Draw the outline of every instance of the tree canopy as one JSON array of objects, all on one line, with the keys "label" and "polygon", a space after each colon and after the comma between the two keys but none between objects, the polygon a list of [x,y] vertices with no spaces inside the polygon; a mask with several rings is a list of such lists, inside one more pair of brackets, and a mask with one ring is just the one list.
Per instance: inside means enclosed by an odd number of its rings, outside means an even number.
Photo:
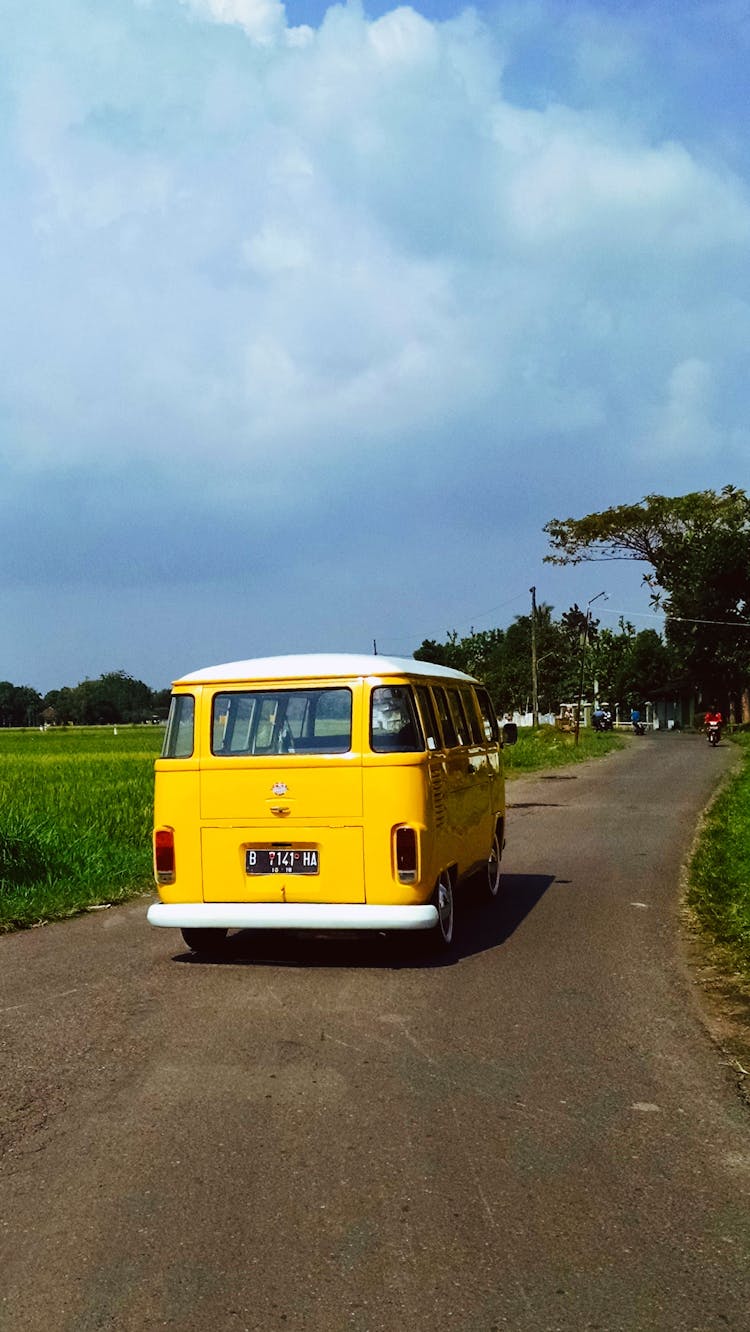
[{"label": "tree canopy", "polygon": [[545,557],[545,562],[562,565],[577,564],[585,560],[631,559],[652,564],[654,581],[666,591],[675,574],[680,573],[686,552],[695,548],[697,543],[721,534],[741,542],[750,538],[750,499],[742,489],[726,485],[719,493],[713,490],[693,492],[681,497],[666,497],[651,493],[635,504],[617,506],[576,519],[552,519],[542,529],[549,535],[552,553]]},{"label": "tree canopy", "polygon": [[674,498],[651,494],[636,504],[617,506],[576,519],[553,519],[543,528],[550,538],[551,552],[545,562],[573,566],[584,561],[628,559],[642,561],[651,567],[643,576],[654,605],[665,613],[667,638],[680,667],[705,696],[746,693],[750,672],[750,499],[744,490],[727,485],[721,491],[705,490]]}]

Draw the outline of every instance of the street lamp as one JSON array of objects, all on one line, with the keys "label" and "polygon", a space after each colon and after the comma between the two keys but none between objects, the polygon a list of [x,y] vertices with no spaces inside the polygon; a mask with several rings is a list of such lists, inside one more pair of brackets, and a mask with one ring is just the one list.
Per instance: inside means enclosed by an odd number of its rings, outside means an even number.
[{"label": "street lamp", "polygon": [[607,591],[602,591],[587,602],[585,623],[582,643],[578,698],[576,715],[575,736],[575,745],[578,746],[579,742],[580,720],[584,679],[585,657],[591,619],[590,608],[595,601],[602,597],[607,598]]},{"label": "street lamp", "polygon": [[538,724],[538,668],[542,662],[549,658],[558,654],[558,649],[555,648],[535,659],[534,663],[534,696],[536,712],[536,724]]}]

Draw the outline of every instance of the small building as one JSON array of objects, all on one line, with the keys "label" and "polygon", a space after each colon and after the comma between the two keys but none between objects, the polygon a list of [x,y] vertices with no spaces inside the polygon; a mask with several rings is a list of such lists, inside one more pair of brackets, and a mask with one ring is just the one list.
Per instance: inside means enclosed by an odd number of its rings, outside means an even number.
[{"label": "small building", "polygon": [[674,729],[689,729],[694,727],[696,711],[696,694],[693,685],[685,678],[667,682],[664,686],[651,690],[654,713],[654,725],[659,729],[669,730]]}]

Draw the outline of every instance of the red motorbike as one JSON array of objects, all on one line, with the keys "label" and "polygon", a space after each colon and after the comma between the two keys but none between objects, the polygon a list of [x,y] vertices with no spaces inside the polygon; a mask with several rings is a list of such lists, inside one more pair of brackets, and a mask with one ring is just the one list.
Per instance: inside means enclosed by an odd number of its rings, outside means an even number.
[{"label": "red motorbike", "polygon": [[710,721],[706,723],[707,738],[710,745],[714,746],[718,745],[721,739],[721,723],[717,721]]}]

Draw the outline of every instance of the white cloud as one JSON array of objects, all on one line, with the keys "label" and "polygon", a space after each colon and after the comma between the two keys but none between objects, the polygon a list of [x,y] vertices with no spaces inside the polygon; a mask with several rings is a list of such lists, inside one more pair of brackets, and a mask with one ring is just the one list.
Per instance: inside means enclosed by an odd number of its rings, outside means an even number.
[{"label": "white cloud", "polygon": [[[11,317],[0,337],[7,377],[0,390],[5,452],[19,469],[79,466],[122,452],[153,465],[200,469],[208,449],[219,451],[240,489],[272,438],[291,467],[307,454],[319,465],[351,455],[353,440],[386,453],[404,445],[449,476],[466,438],[486,461],[611,439],[613,459],[644,458],[637,441],[651,437],[650,466],[729,451],[746,404],[747,322],[722,318],[730,300],[748,308],[744,258],[750,234],[750,197],[741,177],[675,139],[660,141],[629,119],[558,101],[534,108],[503,91],[509,51],[473,13],[439,24],[403,6],[370,23],[357,6],[334,7],[300,46],[277,0],[189,0],[132,10],[103,0],[92,30],[89,7],[73,2],[68,35],[55,34],[59,60],[19,39],[0,153],[6,188],[0,273]],[[588,66],[614,60],[615,34],[592,28]],[[711,430],[711,385],[721,384],[722,421]]]},{"label": "white cloud", "polygon": [[261,46],[268,46],[286,38],[290,45],[303,45],[312,35],[312,30],[306,26],[288,29],[286,22],[286,9],[281,0],[181,0],[184,4],[198,16],[206,18],[216,23],[240,26],[251,40]]},{"label": "white cloud", "polygon": [[242,253],[247,266],[261,277],[271,278],[285,271],[306,268],[309,264],[311,258],[309,248],[303,236],[292,231],[285,231],[283,221],[276,225],[266,223],[242,245]]},{"label": "white cloud", "polygon": [[[750,279],[746,265],[750,227],[743,54],[734,55],[731,6],[713,6],[711,19],[668,15],[668,7],[562,0],[505,0],[491,20],[470,9],[443,23],[402,5],[371,23],[357,3],[331,6],[318,28],[293,27],[277,0],[6,0],[0,66],[0,289],[0,464],[7,643],[26,645],[9,672],[51,684],[122,666],[157,683],[201,662],[293,647],[378,646],[404,651],[518,592],[506,614],[525,608],[530,582],[546,600],[585,602],[580,570],[544,572],[542,526],[552,514],[579,513],[654,491],[743,482],[750,448]],[[166,635],[144,621],[154,580],[162,580],[156,616],[173,607]]]},{"label": "white cloud", "polygon": [[391,11],[371,24],[367,33],[369,44],[383,64],[410,67],[434,64],[439,54],[439,42],[436,26],[409,7],[400,7]]},{"label": "white cloud", "polygon": [[566,239],[629,251],[636,263],[652,245],[660,246],[663,260],[673,269],[677,250],[688,254],[725,246],[746,244],[750,238],[750,209],[747,191],[739,181],[698,163],[683,146],[669,142],[655,146],[633,139],[632,134],[588,115],[553,106],[545,112],[526,111],[501,103],[493,112],[493,136],[508,170],[502,185],[510,221],[520,242],[547,246]]},{"label": "white cloud", "polygon": [[715,456],[720,443],[720,434],[712,419],[712,405],[714,394],[714,376],[711,366],[701,359],[692,357],[675,366],[668,379],[664,402],[657,416],[649,447],[657,447],[663,456],[672,461],[681,461],[687,458]]}]

